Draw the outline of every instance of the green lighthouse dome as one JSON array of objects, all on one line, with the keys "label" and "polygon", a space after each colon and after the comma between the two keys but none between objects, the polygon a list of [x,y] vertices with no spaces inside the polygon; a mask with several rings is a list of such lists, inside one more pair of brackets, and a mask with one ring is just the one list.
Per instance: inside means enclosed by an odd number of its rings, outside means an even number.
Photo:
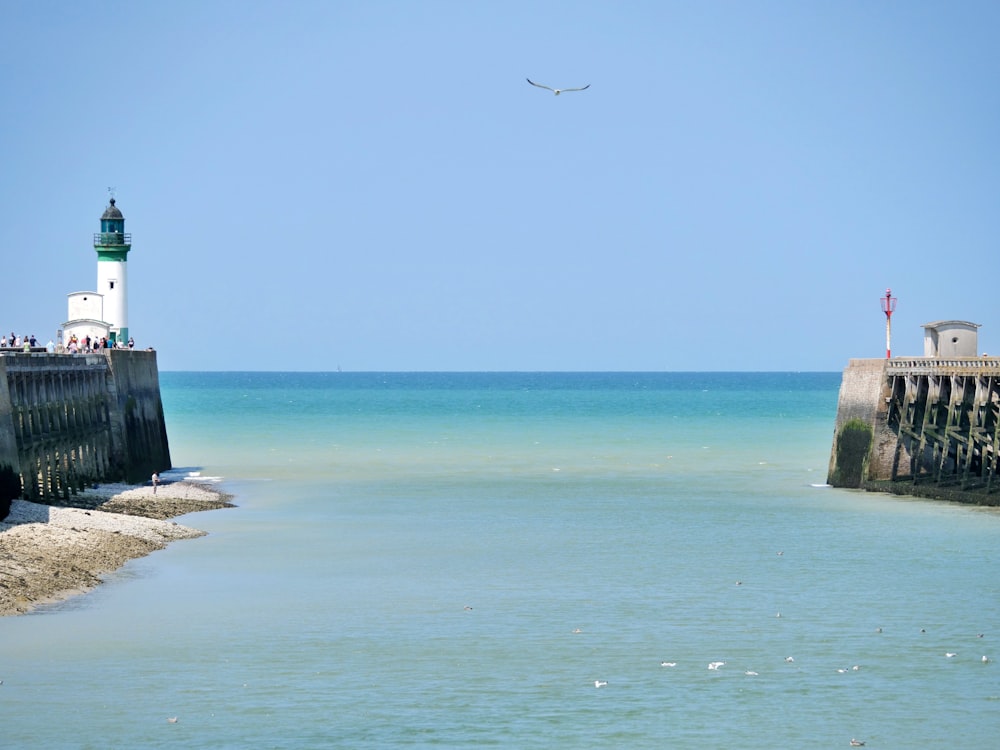
[{"label": "green lighthouse dome", "polygon": [[101,218],[102,221],[113,220],[118,220],[123,221],[124,219],[123,215],[119,209],[115,206],[115,198],[110,198],[108,209],[106,209]]},{"label": "green lighthouse dome", "polygon": [[102,215],[101,220],[101,233],[124,233],[124,217],[121,211],[116,207],[114,198],[112,197],[108,206]]}]

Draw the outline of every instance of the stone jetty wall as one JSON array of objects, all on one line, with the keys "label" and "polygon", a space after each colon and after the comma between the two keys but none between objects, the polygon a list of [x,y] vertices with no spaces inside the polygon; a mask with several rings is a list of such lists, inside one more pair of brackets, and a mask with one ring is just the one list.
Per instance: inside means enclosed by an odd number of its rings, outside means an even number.
[{"label": "stone jetty wall", "polygon": [[1000,450],[1000,357],[946,358],[852,359],[843,374],[827,481],[835,486],[892,492],[991,505],[1000,505],[1000,483],[998,457]]},{"label": "stone jetty wall", "polygon": [[21,497],[41,503],[65,497],[95,483],[145,481],[154,472],[171,468],[167,437],[159,386],[155,351],[107,350],[100,353],[76,355],[4,351],[0,356],[0,473],[13,471],[21,479]]}]

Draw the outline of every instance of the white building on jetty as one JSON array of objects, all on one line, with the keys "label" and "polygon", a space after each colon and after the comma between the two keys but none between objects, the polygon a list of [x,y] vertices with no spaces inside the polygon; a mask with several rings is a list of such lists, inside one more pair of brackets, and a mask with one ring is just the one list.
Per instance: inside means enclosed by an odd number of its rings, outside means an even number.
[{"label": "white building on jetty", "polygon": [[982,325],[966,321],[946,320],[928,323],[923,326],[925,331],[924,342],[924,357],[930,357],[947,358],[952,357],[976,357],[978,350],[978,329]]}]

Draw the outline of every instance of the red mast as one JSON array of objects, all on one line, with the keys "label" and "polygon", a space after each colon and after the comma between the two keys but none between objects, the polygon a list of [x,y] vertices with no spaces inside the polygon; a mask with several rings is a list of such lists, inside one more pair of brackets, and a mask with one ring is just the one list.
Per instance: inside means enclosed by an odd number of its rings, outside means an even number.
[{"label": "red mast", "polygon": [[896,307],[897,298],[891,296],[891,289],[887,289],[884,297],[880,300],[882,310],[886,317],[886,358],[891,358],[891,316]]}]

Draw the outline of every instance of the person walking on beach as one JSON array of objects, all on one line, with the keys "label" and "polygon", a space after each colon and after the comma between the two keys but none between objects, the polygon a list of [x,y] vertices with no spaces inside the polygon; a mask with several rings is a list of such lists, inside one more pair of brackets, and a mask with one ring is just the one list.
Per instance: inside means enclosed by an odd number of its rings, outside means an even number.
[{"label": "person walking on beach", "polygon": [[159,476],[157,472],[153,472],[152,477],[153,493],[155,496],[157,489],[159,482]]}]

